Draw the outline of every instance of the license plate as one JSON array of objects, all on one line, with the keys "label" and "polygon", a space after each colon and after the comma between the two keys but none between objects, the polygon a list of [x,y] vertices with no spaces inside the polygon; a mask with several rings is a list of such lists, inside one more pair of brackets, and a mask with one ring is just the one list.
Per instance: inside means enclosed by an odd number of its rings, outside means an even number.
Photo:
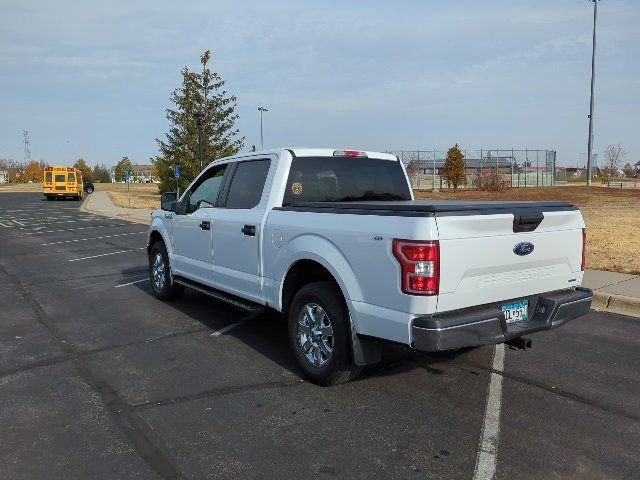
[{"label": "license plate", "polygon": [[522,301],[503,305],[502,304],[501,309],[504,315],[507,324],[512,324],[526,321],[528,317],[527,316],[528,301]]}]

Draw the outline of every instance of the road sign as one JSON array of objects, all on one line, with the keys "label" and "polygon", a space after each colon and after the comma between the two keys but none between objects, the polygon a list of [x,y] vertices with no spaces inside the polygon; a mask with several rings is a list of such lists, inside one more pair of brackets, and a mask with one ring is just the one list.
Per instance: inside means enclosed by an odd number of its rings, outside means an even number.
[{"label": "road sign", "polygon": [[174,167],[174,176],[175,178],[179,178],[180,176],[181,170],[180,166],[176,165]]},{"label": "road sign", "polygon": [[129,170],[125,170],[124,175],[125,182],[130,182],[131,176],[131,172]]}]

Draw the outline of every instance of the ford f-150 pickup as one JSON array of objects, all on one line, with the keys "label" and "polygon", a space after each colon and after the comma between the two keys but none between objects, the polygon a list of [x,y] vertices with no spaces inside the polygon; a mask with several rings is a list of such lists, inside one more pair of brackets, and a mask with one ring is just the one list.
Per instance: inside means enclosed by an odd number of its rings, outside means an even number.
[{"label": "ford f-150 pickup", "polygon": [[149,276],[155,296],[166,301],[178,297],[186,286],[249,311],[274,309],[287,315],[291,348],[303,372],[319,385],[330,385],[354,379],[364,365],[379,361],[383,340],[428,352],[512,341],[534,332],[555,328],[590,311],[592,291],[580,287],[585,265],[585,228],[579,209],[564,202],[415,201],[404,167],[395,155],[365,151],[291,148],[248,153],[211,162],[178,199],[172,192],[163,194],[160,209],[154,211],[148,235]]}]

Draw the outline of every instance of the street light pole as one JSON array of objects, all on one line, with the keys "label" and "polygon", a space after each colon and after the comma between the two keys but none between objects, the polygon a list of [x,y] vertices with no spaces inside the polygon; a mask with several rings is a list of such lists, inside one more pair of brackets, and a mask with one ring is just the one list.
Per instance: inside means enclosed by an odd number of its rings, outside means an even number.
[{"label": "street light pole", "polygon": [[589,0],[594,2],[593,25],[592,48],[591,75],[590,94],[589,130],[587,160],[587,185],[591,187],[592,181],[592,174],[591,170],[592,158],[593,136],[593,121],[594,99],[595,66],[596,35],[597,4],[599,0]]},{"label": "street light pole", "polygon": [[269,110],[264,107],[261,106],[257,108],[260,113],[260,132],[261,150],[264,150],[263,133],[263,112],[267,112]]},{"label": "street light pole", "polygon": [[204,166],[203,163],[203,154],[202,131],[202,126],[204,114],[200,111],[196,111],[193,115],[195,116],[198,134],[198,154],[200,165],[200,170],[201,172]]}]

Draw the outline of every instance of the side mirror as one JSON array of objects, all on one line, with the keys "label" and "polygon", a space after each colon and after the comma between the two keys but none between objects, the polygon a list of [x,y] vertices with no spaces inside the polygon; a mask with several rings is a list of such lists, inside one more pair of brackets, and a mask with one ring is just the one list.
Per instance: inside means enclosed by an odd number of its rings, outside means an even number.
[{"label": "side mirror", "polygon": [[177,198],[175,192],[168,192],[161,195],[161,209],[167,211],[176,212],[176,208]]}]

